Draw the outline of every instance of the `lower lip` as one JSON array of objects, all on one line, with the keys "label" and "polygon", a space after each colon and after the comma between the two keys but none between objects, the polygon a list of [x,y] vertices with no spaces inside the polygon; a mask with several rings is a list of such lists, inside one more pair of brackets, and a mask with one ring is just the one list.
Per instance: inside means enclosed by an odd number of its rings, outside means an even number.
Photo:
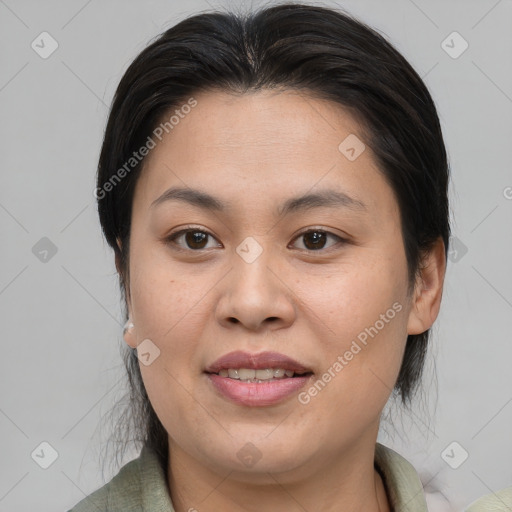
[{"label": "lower lip", "polygon": [[249,406],[266,406],[275,404],[281,401],[300,390],[311,379],[312,374],[307,375],[281,379],[274,379],[267,382],[255,383],[245,382],[227,377],[222,377],[216,374],[206,374],[216,389],[224,396],[238,404]]}]

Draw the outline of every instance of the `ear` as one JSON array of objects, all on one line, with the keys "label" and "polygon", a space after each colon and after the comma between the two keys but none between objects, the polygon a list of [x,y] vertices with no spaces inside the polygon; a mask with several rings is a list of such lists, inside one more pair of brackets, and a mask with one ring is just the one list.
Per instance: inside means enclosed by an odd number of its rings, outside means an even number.
[{"label": "ear", "polygon": [[[128,315],[129,317],[123,328],[123,337],[126,343],[132,348],[136,348],[137,344],[135,333],[135,327],[132,318],[131,303],[129,295],[125,289],[126,302],[127,300]],[[122,278],[124,283],[125,281],[124,276],[122,272],[120,252],[122,250],[122,246],[121,242],[119,238],[117,238],[116,241],[119,248],[119,251],[116,251],[115,259],[115,263],[116,269],[118,273]]]},{"label": "ear", "polygon": [[412,303],[407,326],[408,334],[421,334],[431,327],[438,315],[440,307],[442,295],[446,266],[445,246],[441,237],[436,241],[431,249],[424,255],[415,284]]}]

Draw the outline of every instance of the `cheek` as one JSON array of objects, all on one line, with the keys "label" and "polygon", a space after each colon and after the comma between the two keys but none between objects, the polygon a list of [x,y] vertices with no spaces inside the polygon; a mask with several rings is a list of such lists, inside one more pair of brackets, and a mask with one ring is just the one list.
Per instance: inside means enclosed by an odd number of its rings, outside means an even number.
[{"label": "cheek", "polygon": [[[355,338],[361,332],[378,322],[378,327],[382,327],[381,315],[385,315],[385,331],[402,331],[406,326],[405,315],[407,296],[407,288],[405,262],[390,257],[386,258],[377,258],[348,262],[331,272],[327,271],[322,275],[308,275],[305,271],[297,281],[294,292],[304,306],[302,314],[317,319],[317,324],[322,324],[328,334],[326,341],[335,348],[341,348],[340,343]],[[399,306],[391,307],[397,302]],[[402,308],[401,314],[396,310]]]},{"label": "cheek", "polygon": [[[408,309],[405,261],[390,258],[382,259],[364,265],[359,263],[337,275],[323,281],[329,285],[315,288],[311,280],[308,306],[318,315],[318,323],[328,327],[328,334],[322,343],[324,367],[322,375],[318,376],[325,386],[320,382],[312,392],[311,402],[317,401],[317,407],[321,407],[327,414],[336,416],[338,422],[349,417],[351,422],[359,416],[363,423],[381,410],[393,389],[399,370],[407,337],[407,313]],[[306,297],[306,287],[302,293]]]},{"label": "cheek", "polygon": [[141,374],[149,400],[156,414],[167,431],[178,444],[190,453],[197,453],[197,438],[205,441],[213,435],[211,421],[213,416],[208,408],[204,408],[201,403],[201,399],[196,399],[202,395],[197,388],[197,376],[187,372],[186,358],[176,355],[167,348],[150,366],[141,366]]},{"label": "cheek", "polygon": [[140,338],[145,337],[167,344],[172,342],[185,330],[196,329],[200,327],[199,317],[204,309],[204,301],[210,288],[208,273],[196,277],[191,273],[186,274],[179,265],[171,265],[165,254],[160,248],[153,250],[149,249],[145,250],[134,250],[129,270],[134,273],[130,283],[130,289],[134,320]]},{"label": "cheek", "polygon": [[130,270],[134,269],[130,286],[132,300],[133,316],[138,342],[149,338],[159,349],[159,356],[149,365],[140,364],[141,373],[150,402],[165,428],[184,444],[191,434],[191,428],[195,431],[192,437],[207,435],[199,431],[206,422],[201,409],[193,398],[199,395],[196,389],[200,366],[198,362],[200,340],[204,338],[203,330],[207,327],[208,311],[214,311],[209,292],[212,282],[205,276],[186,275],[178,266],[172,265],[157,251],[153,252],[149,249],[141,251],[134,250]]},{"label": "cheek", "polygon": [[133,318],[138,343],[148,338],[158,347],[159,355],[148,367],[141,364],[141,372],[148,395],[157,414],[169,430],[178,431],[183,428],[183,414],[197,416],[197,406],[190,398],[196,395],[194,390],[201,367],[199,362],[200,352],[198,348],[201,340],[205,337],[204,331],[208,326],[208,311],[213,311],[212,295],[208,293],[212,285],[207,276],[186,275],[176,265],[171,265],[159,255],[148,251],[135,251],[131,264],[134,270],[134,278],[129,285],[132,295]]}]

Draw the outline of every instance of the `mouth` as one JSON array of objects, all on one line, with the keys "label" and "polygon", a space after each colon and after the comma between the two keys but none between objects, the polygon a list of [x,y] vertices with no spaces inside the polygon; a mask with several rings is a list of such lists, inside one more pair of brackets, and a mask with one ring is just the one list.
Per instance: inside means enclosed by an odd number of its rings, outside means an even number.
[{"label": "mouth", "polygon": [[[263,407],[277,404],[291,398],[310,382],[313,375],[312,371],[301,374],[288,375],[293,372],[276,377],[272,376],[266,379],[252,378],[240,378],[240,373],[242,377],[247,376],[244,372],[245,368],[240,370],[227,370],[228,376],[223,376],[227,371],[222,371],[218,373],[205,373],[210,385],[210,389],[214,392],[216,396],[235,404],[239,406],[254,407]],[[272,372],[281,374],[283,369],[269,370],[269,374]],[[238,372],[238,378],[229,376],[229,372]],[[254,374],[255,370],[248,370]],[[267,372],[267,370],[257,370],[260,371]]]},{"label": "mouth", "polygon": [[290,357],[274,352],[265,352],[254,354],[241,351],[235,351],[225,355],[203,370],[210,384],[210,388],[216,395],[238,405],[253,407],[271,406],[290,398],[310,382],[314,374],[312,370]]}]

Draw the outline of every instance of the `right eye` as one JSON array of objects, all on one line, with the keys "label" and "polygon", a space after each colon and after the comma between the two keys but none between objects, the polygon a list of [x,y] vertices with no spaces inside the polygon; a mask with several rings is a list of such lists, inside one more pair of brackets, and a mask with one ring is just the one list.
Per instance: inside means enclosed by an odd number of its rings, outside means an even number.
[{"label": "right eye", "polygon": [[[186,228],[171,234],[164,239],[170,245],[176,245],[181,250],[188,250],[197,251],[208,248],[208,237],[215,239],[210,233],[196,228]],[[217,247],[222,246],[219,244],[211,247]]]}]

